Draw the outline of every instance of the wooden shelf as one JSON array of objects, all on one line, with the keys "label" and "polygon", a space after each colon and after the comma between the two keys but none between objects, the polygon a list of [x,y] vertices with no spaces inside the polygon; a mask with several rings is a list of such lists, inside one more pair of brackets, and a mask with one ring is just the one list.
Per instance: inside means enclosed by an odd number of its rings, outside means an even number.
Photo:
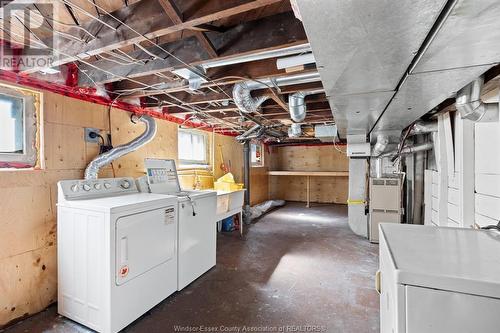
[{"label": "wooden shelf", "polygon": [[348,177],[350,172],[344,171],[269,171],[267,175],[274,176],[305,176],[307,180],[306,182],[306,186],[307,202],[306,207],[310,208],[310,177]]},{"label": "wooden shelf", "polygon": [[323,177],[347,177],[349,176],[349,172],[345,171],[270,171],[269,170],[268,175],[275,176],[302,176]]}]

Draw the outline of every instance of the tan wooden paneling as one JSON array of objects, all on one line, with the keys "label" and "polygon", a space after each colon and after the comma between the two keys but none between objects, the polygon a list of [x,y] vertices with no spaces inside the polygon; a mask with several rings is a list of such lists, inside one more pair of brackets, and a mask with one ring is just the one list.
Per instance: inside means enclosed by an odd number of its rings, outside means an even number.
[{"label": "tan wooden paneling", "polygon": [[221,134],[215,134],[215,140],[214,173],[215,180],[224,175],[224,173],[220,167],[221,163],[222,163],[220,155],[220,149],[222,149],[223,159],[224,157],[224,163],[227,165],[231,164],[232,167],[231,170],[236,182],[243,183],[243,145],[237,142],[234,137],[219,135]]},{"label": "tan wooden paneling", "polygon": [[258,204],[265,201],[269,199],[269,177],[267,173],[268,171],[268,167],[252,167],[251,170],[250,186],[251,192],[250,201],[251,205]]},{"label": "tan wooden paneling", "polygon": [[[273,147],[271,155],[271,170],[296,171],[348,171],[348,157],[339,152],[332,146],[286,146],[284,147]],[[326,203],[333,203],[346,204],[348,193],[348,177],[310,177],[310,184],[311,202]],[[292,201],[306,201],[306,189],[307,185],[305,176],[269,176],[269,197],[272,199],[280,199]]]},{"label": "tan wooden paneling", "polygon": [[303,171],[348,171],[348,158],[342,153],[336,150],[333,146],[328,145],[326,146],[296,146],[274,147],[275,154],[272,157],[273,161],[272,170]]},{"label": "tan wooden paneling", "polygon": [[[10,322],[43,310],[48,305],[56,300],[57,279],[56,274],[56,221],[57,181],[64,179],[82,179],[85,166],[98,154],[98,144],[84,142],[84,127],[92,127],[101,129],[105,135],[109,129],[108,107],[98,105],[43,91],[43,134],[45,170],[0,171],[0,210],[2,217],[0,228],[0,328]],[[153,141],[136,151],[115,161],[113,168],[107,167],[100,171],[100,177],[123,176],[137,177],[144,174],[144,157],[177,159],[177,124],[164,121],[157,121],[158,131]],[[128,142],[144,131],[144,125],[135,125],[130,122],[130,113],[112,108],[111,118],[113,141],[114,146]],[[226,161],[231,161],[237,182],[243,180],[243,161],[242,146],[231,137],[215,135],[215,142],[222,144]],[[221,176],[222,172],[216,167],[216,175]],[[221,164],[215,155],[216,166]]]},{"label": "tan wooden paneling", "polygon": [[[27,316],[40,311],[56,300],[57,277],[56,238],[56,221],[57,181],[64,179],[77,179],[82,177],[85,166],[99,151],[96,143],[84,143],[84,127],[94,127],[107,131],[108,125],[105,107],[44,91],[42,112],[44,121],[42,137],[44,145],[45,170],[36,170],[0,171],[0,211],[2,215],[2,221],[0,225],[0,306],[0,327],[18,318]],[[110,174],[105,169],[102,174]]]}]

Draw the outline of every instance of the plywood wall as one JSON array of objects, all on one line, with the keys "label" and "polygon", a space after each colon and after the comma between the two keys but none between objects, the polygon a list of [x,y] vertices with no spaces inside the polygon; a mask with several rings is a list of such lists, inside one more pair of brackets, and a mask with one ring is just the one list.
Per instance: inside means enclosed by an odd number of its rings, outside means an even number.
[{"label": "plywood wall", "polygon": [[[16,170],[12,171],[0,170],[0,210],[2,217],[0,224],[0,328],[16,320],[41,311],[57,299],[56,219],[57,181],[65,179],[81,179],[86,166],[98,153],[98,146],[94,143],[84,143],[84,127],[100,128],[105,134],[111,130],[114,145],[125,143],[138,136],[144,129],[144,125],[135,125],[130,122],[130,114],[121,110],[112,109],[108,120],[108,107],[78,100],[48,92],[43,92],[43,115],[42,130],[44,170]],[[177,159],[177,125],[166,121],[157,121],[158,133],[152,142],[133,153],[121,158],[113,163],[113,168],[107,167],[101,171],[100,177],[125,176],[139,176],[143,174],[143,161],[145,157],[168,158]],[[242,146],[231,137],[215,135],[214,144],[221,144],[224,151],[224,158],[231,161],[236,179],[242,182],[243,158]],[[216,165],[220,164],[219,159],[215,157]],[[216,176],[221,175],[216,167]]]},{"label": "plywood wall", "polygon": [[[332,146],[295,146],[273,147],[271,153],[271,170],[299,171],[348,171],[348,159],[346,155],[338,151]],[[348,177],[312,177],[310,181],[311,201],[321,203],[333,203],[346,204],[348,193]],[[294,201],[306,201],[306,177],[290,176],[269,176],[269,195],[271,199],[280,199]]]},{"label": "plywood wall", "polygon": [[234,137],[226,136],[215,134],[215,138],[214,147],[215,151],[214,160],[214,175],[216,179],[224,175],[224,171],[222,170],[220,166],[222,162],[220,152],[221,150],[225,165],[231,165],[231,172],[234,177],[236,182],[243,183],[243,145],[237,142]]},{"label": "plywood wall", "polygon": [[56,244],[56,223],[57,181],[64,179],[76,179],[82,177],[85,166],[98,152],[97,144],[86,144],[83,139],[85,127],[94,127],[107,131],[107,107],[80,101],[52,93],[43,93],[43,141],[45,170],[26,170],[10,171],[0,170],[0,211],[2,215],[0,226],[0,328],[11,321],[38,312],[56,300],[57,277]]},{"label": "plywood wall", "polygon": [[261,203],[269,199],[269,179],[268,172],[270,168],[271,160],[270,149],[268,146],[264,146],[264,165],[261,167],[251,167],[250,172],[251,177],[250,182],[251,193],[250,204],[253,205]]}]

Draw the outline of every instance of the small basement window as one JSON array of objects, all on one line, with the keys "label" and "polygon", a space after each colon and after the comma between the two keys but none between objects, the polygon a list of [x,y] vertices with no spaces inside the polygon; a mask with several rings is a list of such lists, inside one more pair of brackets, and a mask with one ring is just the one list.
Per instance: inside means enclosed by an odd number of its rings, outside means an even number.
[{"label": "small basement window", "polygon": [[28,168],[36,166],[37,160],[37,151],[36,147],[37,129],[37,124],[35,102],[35,95],[31,92],[20,89],[0,86],[0,168]]},{"label": "small basement window", "polygon": [[251,163],[252,167],[261,167],[264,165],[263,156],[263,150],[262,143],[251,143]]},{"label": "small basement window", "polygon": [[178,135],[178,150],[179,162],[182,167],[193,167],[208,166],[208,148],[207,150],[208,140],[207,133],[195,130],[179,128]]}]

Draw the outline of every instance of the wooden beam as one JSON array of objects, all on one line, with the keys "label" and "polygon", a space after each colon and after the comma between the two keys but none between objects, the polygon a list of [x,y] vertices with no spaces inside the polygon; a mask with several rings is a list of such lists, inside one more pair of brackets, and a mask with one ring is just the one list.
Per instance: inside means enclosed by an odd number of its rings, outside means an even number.
[{"label": "wooden beam", "polygon": [[[79,85],[84,86],[92,86],[94,82],[99,83],[106,83],[118,81],[123,77],[134,78],[146,75],[151,75],[163,71],[172,70],[179,67],[185,67],[184,63],[179,61],[185,59],[189,62],[195,62],[211,58],[204,50],[200,44],[198,39],[193,36],[176,42],[166,44],[161,46],[169,53],[161,51],[158,49],[153,53],[159,58],[150,60],[151,56],[140,49],[129,54],[132,58],[142,60],[146,59],[145,65],[135,64],[119,65],[112,61],[104,59],[92,63],[94,67],[87,65],[80,65],[80,71],[87,73],[79,76]],[[164,82],[165,78],[158,78],[158,82]],[[175,54],[174,58],[168,53]],[[102,69],[98,71],[95,67]],[[141,87],[141,85],[136,85],[136,87]]]},{"label": "wooden beam", "polygon": [[[234,57],[244,53],[253,53],[262,50],[283,48],[298,43],[306,42],[306,36],[301,23],[293,17],[292,13],[284,13],[255,21],[243,23],[225,32],[214,35],[211,40],[217,49],[222,47],[224,58]],[[147,73],[141,66],[120,65],[106,60],[96,61],[93,65],[112,73],[126,73],[128,77],[144,76],[153,72],[159,72],[181,67],[186,67],[183,63],[198,65],[210,60],[210,55],[203,46],[198,39],[196,43],[192,42],[193,37],[190,37],[191,44],[187,44],[187,39],[163,45],[176,57],[181,59],[183,64],[172,57],[168,59],[155,59],[149,61]],[[87,70],[87,74],[96,82],[105,82],[118,81],[119,79],[96,69],[82,66]],[[163,58],[169,56],[154,46],[148,49],[151,53],[163,55]],[[224,71],[226,67],[235,68],[230,66],[210,69],[212,73]],[[237,36],[238,41],[234,43],[234,48],[228,48],[228,43]],[[136,58],[140,56],[144,57],[143,51],[137,51],[130,55]],[[92,84],[91,80],[83,76],[81,84]],[[241,31],[245,31],[245,38],[240,37]],[[278,27],[283,26],[279,30],[274,31],[276,23]],[[274,62],[271,66],[277,70]],[[280,72],[285,73],[284,69]]]},{"label": "wooden beam", "polygon": [[[242,13],[275,3],[281,0],[250,0],[228,1],[207,1],[203,9],[195,16],[190,17],[180,24],[175,24],[170,20],[166,20],[161,6],[157,0],[143,0],[110,13],[126,24],[121,24],[108,15],[104,15],[100,18],[116,28],[116,30],[105,27],[99,21],[93,20],[82,25],[89,31],[99,31],[99,37],[86,43],[77,41],[56,40],[55,47],[61,53],[53,56],[53,66],[75,61],[75,57],[80,58],[85,58],[105,52],[142,42],[148,39],[152,39],[175,32],[215,21],[222,18]],[[39,67],[21,68],[26,74],[42,69]],[[74,35],[79,35],[77,29],[73,28],[68,32]]]},{"label": "wooden beam", "polygon": [[[183,23],[182,13],[178,9],[172,2],[171,0],[158,0],[163,9],[172,21],[174,24],[178,25]],[[195,31],[194,33],[196,37],[207,53],[213,58],[217,57],[217,52],[215,48],[204,32],[199,31]]]}]

